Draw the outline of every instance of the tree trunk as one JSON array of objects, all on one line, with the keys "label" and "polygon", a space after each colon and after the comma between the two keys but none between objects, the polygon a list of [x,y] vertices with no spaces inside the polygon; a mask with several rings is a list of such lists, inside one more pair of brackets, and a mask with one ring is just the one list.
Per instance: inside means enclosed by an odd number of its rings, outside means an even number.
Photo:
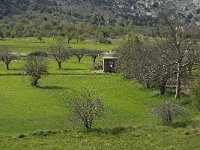
[{"label": "tree trunk", "polygon": [[177,71],[176,84],[176,93],[175,97],[176,99],[180,99],[181,95],[180,97],[181,93],[181,63],[178,63]]},{"label": "tree trunk", "polygon": [[160,95],[164,95],[166,91],[166,85],[167,81],[158,81],[159,91],[160,89]]},{"label": "tree trunk", "polygon": [[61,62],[58,62],[58,66],[60,70],[62,67]]},{"label": "tree trunk", "polygon": [[150,83],[149,81],[146,81],[146,88],[149,89],[151,88]]},{"label": "tree trunk", "polygon": [[164,95],[166,90],[166,85],[165,84],[163,85],[159,85],[160,95]]},{"label": "tree trunk", "polygon": [[96,63],[96,58],[93,58],[93,63]]},{"label": "tree trunk", "polygon": [[78,61],[80,64],[81,59],[82,58],[78,57]]},{"label": "tree trunk", "polygon": [[92,127],[90,123],[89,122],[85,122],[85,126],[87,129],[91,129]]},{"label": "tree trunk", "polygon": [[6,69],[9,70],[9,63],[6,63]]},{"label": "tree trunk", "polygon": [[171,122],[172,124],[172,116],[170,115],[166,117],[165,120],[164,124],[169,125]]},{"label": "tree trunk", "polygon": [[193,64],[190,64],[188,67],[189,76],[192,77],[192,72]]},{"label": "tree trunk", "polygon": [[38,77],[33,77],[31,84],[33,86],[37,86],[38,82],[39,77],[38,79]]}]

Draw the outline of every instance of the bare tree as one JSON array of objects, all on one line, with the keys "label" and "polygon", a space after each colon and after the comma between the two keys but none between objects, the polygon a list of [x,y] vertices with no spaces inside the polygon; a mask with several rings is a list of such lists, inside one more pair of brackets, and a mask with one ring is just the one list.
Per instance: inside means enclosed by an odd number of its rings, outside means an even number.
[{"label": "bare tree", "polygon": [[[183,76],[189,65],[191,70],[192,66],[192,63],[193,65],[195,55],[191,55],[191,54],[195,54],[197,41],[199,37],[196,34],[199,30],[200,29],[192,24],[186,22],[181,14],[183,14],[182,11],[184,11],[184,2],[188,2],[186,0],[182,0],[175,3],[171,3],[162,7],[159,13],[159,16],[161,20],[165,26],[166,29],[164,34],[162,33],[163,29],[158,33],[161,33],[162,37],[166,38],[170,41],[173,46],[175,50],[175,53],[177,53],[176,64],[176,96],[175,94],[176,99],[180,99],[181,89],[182,82],[184,75]],[[190,58],[188,57],[189,55],[190,53]]]},{"label": "bare tree", "polygon": [[12,52],[8,50],[2,50],[4,51],[0,51],[0,60],[4,62],[6,65],[6,69],[9,70],[9,65],[13,59],[14,60],[16,57],[16,56],[12,54]]},{"label": "bare tree", "polygon": [[68,58],[72,55],[71,54],[70,50],[63,45],[61,44],[56,44],[58,45],[54,45],[50,47],[52,54],[55,60],[57,61],[59,69],[63,68],[62,67],[62,62],[68,59],[70,59]]},{"label": "bare tree", "polygon": [[189,73],[190,79],[193,75],[193,71],[199,69],[200,67],[199,68],[200,62],[200,49],[198,45],[196,44],[194,48],[196,50],[190,51],[187,55],[187,59],[186,61],[188,65],[186,66],[186,70],[188,70],[188,75]]},{"label": "bare tree", "polygon": [[104,52],[100,51],[96,50],[97,51],[89,51],[88,53],[90,57],[91,55],[92,60],[93,58],[93,63],[95,63],[97,58],[98,57]]},{"label": "bare tree", "polygon": [[26,58],[25,67],[24,65],[24,70],[26,74],[31,76],[32,78],[31,84],[32,86],[36,86],[38,85],[38,81],[40,78],[48,73],[47,64],[46,59],[45,61],[44,57],[36,56],[29,56]]},{"label": "bare tree", "polygon": [[[134,44],[130,44],[130,42],[121,48],[123,49],[118,51],[119,61],[118,67],[120,71],[128,77],[136,79],[150,88],[152,81],[157,83],[162,95],[165,91],[165,86],[169,79],[172,79],[176,81],[176,99],[180,99],[181,87],[184,81],[189,82],[188,69],[191,75],[193,66],[200,58],[198,54],[199,50],[196,45],[199,38],[199,28],[193,24],[187,22],[184,19],[183,13],[185,4],[188,4],[188,0],[182,0],[178,1],[171,1],[161,6],[158,12],[158,18],[160,22],[161,26],[158,26],[158,30],[156,34],[158,36],[156,40],[167,40],[163,44],[153,43],[153,46],[151,45],[138,44],[141,42],[137,42],[136,43],[137,39],[130,41],[134,41]],[[147,41],[152,42],[153,41]]]},{"label": "bare tree", "polygon": [[144,85],[149,88],[152,86],[155,86],[159,88],[160,92],[161,95],[165,94],[166,89],[166,85],[170,78],[172,78],[175,74],[175,64],[174,60],[176,57],[176,53],[174,53],[174,50],[170,44],[167,40],[163,40],[159,39],[152,43],[146,44],[137,44],[130,42],[117,51],[117,54],[119,58],[118,61],[118,70],[123,73],[126,77],[137,80]]},{"label": "bare tree", "polygon": [[90,92],[86,90],[86,91],[81,93],[81,94],[76,96],[71,100],[67,102],[67,108],[70,114],[70,118],[69,120],[74,123],[83,124],[85,128],[90,129],[91,129],[93,124],[98,118],[103,116],[105,112],[105,107],[102,98],[98,97],[93,97]]},{"label": "bare tree", "polygon": [[151,113],[157,116],[161,121],[161,123],[165,124],[163,125],[168,125],[172,123],[174,118],[180,117],[184,116],[188,114],[186,110],[183,109],[180,105],[170,102],[165,102],[160,104],[159,104],[155,106],[151,109]]},{"label": "bare tree", "polygon": [[74,49],[72,52],[74,56],[76,56],[78,59],[79,64],[84,55],[86,55],[88,51],[87,49]]},{"label": "bare tree", "polygon": [[146,58],[147,55],[148,57],[148,51],[141,52],[142,49],[143,51],[143,46],[139,44],[140,45],[130,42],[126,43],[121,47],[122,48],[117,49],[116,54],[118,58],[117,63],[117,68],[118,72],[122,73],[125,77],[131,79],[135,79],[139,81],[141,83],[148,87],[150,87],[150,82],[152,81],[151,77],[151,73],[149,65],[150,64]]}]

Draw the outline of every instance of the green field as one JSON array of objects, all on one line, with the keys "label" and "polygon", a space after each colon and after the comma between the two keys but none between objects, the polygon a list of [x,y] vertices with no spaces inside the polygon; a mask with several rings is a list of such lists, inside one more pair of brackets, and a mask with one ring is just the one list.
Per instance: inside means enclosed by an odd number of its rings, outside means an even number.
[{"label": "green field", "polygon": [[[80,91],[85,88],[91,89],[95,90],[95,93],[102,96],[106,101],[107,105],[111,108],[112,112],[107,119],[102,122],[97,123],[97,128],[104,127],[111,127],[127,125],[129,126],[135,123],[147,123],[153,121],[148,114],[148,109],[154,101],[158,100],[154,98],[149,98],[148,93],[142,90],[138,89],[136,85],[129,81],[125,81],[118,76],[114,75],[75,75],[63,76],[50,76],[43,79],[40,83],[40,88],[29,87],[29,79],[26,77],[1,77],[0,80],[1,84],[0,90],[5,92],[0,94],[2,101],[0,110],[1,112],[1,120],[4,120],[4,123],[0,125],[1,132],[10,133],[25,133],[37,130],[46,130],[44,129],[54,130],[65,129],[67,125],[64,120],[64,100],[69,99],[70,95],[72,95],[74,91]],[[12,102],[7,100],[12,99]]]},{"label": "green field", "polygon": [[[121,75],[115,74],[107,74],[100,72],[93,72],[90,68],[93,61],[88,57],[84,57],[80,64],[76,58],[72,57],[71,59],[63,63],[63,69],[58,69],[55,60],[49,59],[48,68],[50,74],[39,81],[39,87],[34,87],[30,86],[30,77],[21,75],[23,66],[23,58],[19,61],[15,61],[10,64],[10,70],[6,70],[4,64],[0,62],[0,149],[4,150],[51,149],[49,150],[72,149],[147,149],[158,150],[162,149],[171,150],[181,150],[186,149],[198,150],[200,137],[200,121],[199,114],[192,105],[183,105],[188,110],[190,110],[190,114],[184,119],[175,120],[174,126],[170,127],[160,126],[159,121],[153,116],[149,112],[152,106],[165,100],[157,95],[158,91],[145,89],[134,81],[124,79]],[[86,88],[93,91],[95,95],[99,95],[104,99],[106,104],[110,111],[106,116],[95,123],[92,131],[86,131],[80,126],[73,126],[67,122],[67,116],[68,112],[65,108],[65,102],[69,100],[75,93],[79,93]],[[0,48],[4,45],[10,47],[15,52],[25,53],[35,50],[36,47],[45,44],[43,48],[48,46],[48,42],[51,43],[50,39],[45,39],[46,43],[35,43],[29,44],[36,38],[30,38],[26,39],[12,39],[4,41],[0,41]],[[94,49],[101,49],[102,45],[91,43],[86,43],[87,46],[95,47]],[[110,50],[117,45],[105,45],[104,50]],[[82,45],[74,43],[73,48],[82,47]],[[24,139],[17,138],[21,134],[27,135]],[[167,99],[174,99],[170,95]],[[189,98],[184,96],[183,101]],[[36,131],[45,131],[45,134]]]},{"label": "green field", "polygon": [[[44,38],[45,43],[40,43],[38,39],[34,37],[33,38],[29,37],[31,38],[12,38],[14,39],[9,38],[2,40],[0,40],[0,50],[4,49],[8,49],[18,53],[29,53],[33,51],[39,51],[37,50],[44,51],[49,51],[49,46],[57,43],[57,40],[53,40],[53,38]],[[76,40],[72,40],[69,44],[65,41],[64,42],[65,45],[76,49],[77,48],[85,48],[93,50],[99,50],[108,51],[113,49],[119,46],[121,42],[118,40],[113,40],[112,44],[104,44],[96,43],[91,41],[85,40],[87,41],[82,41],[77,43]]]}]

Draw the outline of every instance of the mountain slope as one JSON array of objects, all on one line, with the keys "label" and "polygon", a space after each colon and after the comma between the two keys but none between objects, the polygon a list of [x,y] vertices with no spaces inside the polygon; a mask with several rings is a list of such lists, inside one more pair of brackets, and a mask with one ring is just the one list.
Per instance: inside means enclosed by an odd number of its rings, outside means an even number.
[{"label": "mountain slope", "polygon": [[[42,13],[55,14],[66,14],[76,18],[90,20],[96,16],[103,16],[106,21],[109,21],[109,19],[120,18],[132,20],[135,24],[139,23],[140,24],[144,24],[151,23],[151,19],[155,17],[155,14],[158,10],[161,5],[171,2],[171,0],[1,0],[0,5],[0,10],[1,18],[5,16],[20,14],[26,12],[31,12],[33,11]],[[184,13],[188,21],[197,21],[200,17],[200,2],[197,0],[193,0],[192,2],[188,3]]]},{"label": "mountain slope", "polygon": [[[153,27],[158,23],[157,13],[161,6],[170,3],[178,2],[181,4],[180,10],[180,14],[183,18],[186,21],[200,24],[200,0],[193,0],[184,4],[179,2],[183,0],[111,0],[0,0],[0,37],[4,36],[8,37],[35,36],[65,36],[68,34],[75,36],[79,35],[89,37],[98,37],[102,40],[102,37],[119,37],[133,30],[133,27],[140,26],[140,29],[136,29],[140,32],[144,30],[143,25]],[[187,1],[191,0],[184,0]]]}]

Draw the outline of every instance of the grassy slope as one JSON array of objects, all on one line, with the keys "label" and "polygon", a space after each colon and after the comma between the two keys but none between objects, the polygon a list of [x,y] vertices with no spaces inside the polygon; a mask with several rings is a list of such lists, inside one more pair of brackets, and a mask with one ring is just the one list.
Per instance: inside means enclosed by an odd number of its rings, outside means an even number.
[{"label": "grassy slope", "polygon": [[[160,127],[156,126],[157,120],[148,113],[152,105],[160,101],[160,98],[155,96],[155,93],[141,88],[134,82],[125,80],[120,75],[108,74],[102,74],[96,75],[90,71],[91,59],[85,56],[81,63],[77,63],[76,58],[72,58],[63,64],[63,69],[59,70],[55,61],[49,59],[49,69],[50,73],[56,73],[57,75],[50,75],[40,80],[40,88],[34,88],[30,86],[29,76],[0,76],[0,127],[0,149],[42,149],[121,149],[192,149],[199,149],[198,142],[200,138],[199,133],[199,114],[190,106],[186,107],[191,110],[191,116],[194,121],[186,128],[182,128],[174,129],[166,127]],[[111,108],[111,113],[103,119],[96,122],[94,128],[106,128],[98,131],[88,133],[84,132],[75,132],[78,128],[71,132],[71,127],[66,121],[66,112],[64,108],[64,102],[70,98],[74,93],[83,90],[85,87],[94,91],[96,95],[100,95],[104,98],[106,103]],[[29,38],[25,39],[13,39],[4,41],[0,41],[0,46],[5,45],[10,46],[14,51],[21,52],[28,52],[39,49],[35,49],[41,45],[38,42],[34,43],[35,38]],[[21,133],[28,134],[38,130],[54,130],[61,131],[64,129],[70,132],[65,133],[59,132],[58,134],[45,137],[32,136],[30,135],[24,139],[14,138]],[[0,62],[0,74],[20,73],[24,62],[12,62],[10,66],[11,70],[5,70],[4,64]],[[117,127],[135,126],[136,125],[142,126],[135,129],[121,129],[107,130]],[[91,43],[86,43],[85,46],[93,46],[97,49],[103,49],[102,45],[98,45]],[[41,44],[44,49],[48,44],[51,43],[51,39],[45,39],[46,43]],[[105,46],[104,50],[110,50],[113,45]],[[79,47],[84,45],[74,44],[73,47]],[[70,75],[60,75],[62,72]]]},{"label": "grassy slope", "polygon": [[4,121],[0,125],[0,131],[5,134],[20,133],[26,133],[32,131],[39,130],[52,129],[50,130],[68,128],[67,124],[64,120],[64,100],[66,100],[72,95],[74,91],[80,91],[86,88],[94,90],[97,95],[101,95],[106,101],[107,105],[111,108],[112,112],[105,120],[99,121],[96,125],[96,127],[111,127],[144,123],[153,122],[148,113],[149,108],[153,102],[157,100],[156,98],[149,98],[148,93],[138,88],[137,85],[132,82],[123,80],[120,76],[112,75],[71,75],[67,76],[49,76],[41,80],[40,84],[41,88],[34,88],[29,85],[29,77],[18,77],[13,76],[7,77],[0,77],[0,91],[4,91],[0,95],[1,99],[0,112],[0,119]]},{"label": "grassy slope", "polygon": [[118,149],[131,150],[135,149],[142,150],[189,150],[187,149],[195,150],[199,150],[200,130],[198,129],[183,129],[185,128],[177,129],[173,129],[168,127],[148,126],[142,126],[144,127],[128,128],[124,128],[109,130],[99,130],[88,132],[80,131],[82,132],[60,132],[55,135],[50,135],[46,136],[36,135],[38,136],[29,135],[23,139],[18,139],[15,137],[0,137],[0,149],[7,150],[14,150],[18,149],[23,150],[29,149],[30,150],[42,150],[46,149],[51,150],[62,150],[60,149],[75,150],[79,149],[82,150],[103,150]]}]

